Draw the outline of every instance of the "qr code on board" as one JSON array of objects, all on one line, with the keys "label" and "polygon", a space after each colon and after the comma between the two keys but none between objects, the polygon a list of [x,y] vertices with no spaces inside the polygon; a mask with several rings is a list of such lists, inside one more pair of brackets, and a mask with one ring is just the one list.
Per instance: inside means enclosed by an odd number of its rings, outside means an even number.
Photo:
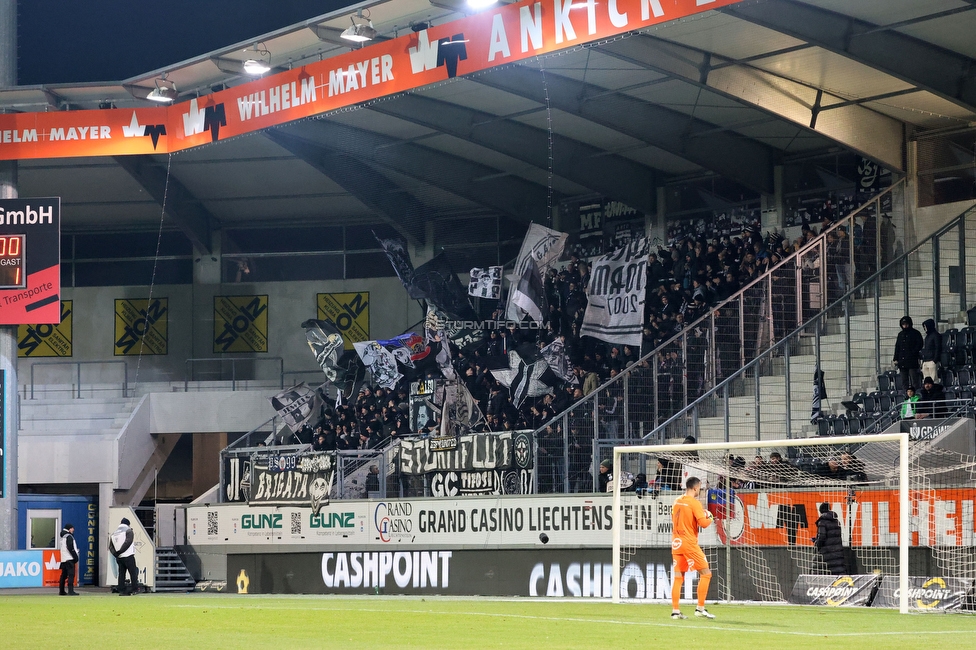
[{"label": "qr code on board", "polygon": [[218,513],[215,511],[207,511],[207,536],[214,536],[218,535]]},{"label": "qr code on board", "polygon": [[291,533],[300,535],[302,531],[301,517],[301,513],[297,512],[291,512]]}]

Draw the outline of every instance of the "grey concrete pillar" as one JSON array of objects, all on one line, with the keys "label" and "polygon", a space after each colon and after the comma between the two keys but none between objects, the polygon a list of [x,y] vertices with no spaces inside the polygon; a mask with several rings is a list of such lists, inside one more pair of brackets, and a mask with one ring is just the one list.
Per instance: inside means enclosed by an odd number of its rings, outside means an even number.
[{"label": "grey concrete pillar", "polygon": [[[19,419],[19,404],[18,400],[16,326],[2,326],[0,330],[0,367],[4,372],[3,400],[4,404],[3,422],[4,444],[2,461],[3,465],[3,496],[0,500],[0,550],[16,549],[18,544],[17,498],[18,493],[17,434]],[[17,0],[0,0],[0,88],[17,86]],[[17,198],[17,166],[15,161],[0,161],[0,199]]]}]

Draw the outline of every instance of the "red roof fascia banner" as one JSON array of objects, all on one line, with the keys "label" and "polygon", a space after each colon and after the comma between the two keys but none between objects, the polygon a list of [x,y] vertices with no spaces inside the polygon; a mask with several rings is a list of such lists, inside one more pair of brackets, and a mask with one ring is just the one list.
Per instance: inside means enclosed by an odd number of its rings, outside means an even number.
[{"label": "red roof fascia banner", "polygon": [[0,114],[0,160],[171,153],[271,127],[517,61],[573,47],[733,4],[741,0],[524,0],[386,41],[188,101],[164,107]]}]

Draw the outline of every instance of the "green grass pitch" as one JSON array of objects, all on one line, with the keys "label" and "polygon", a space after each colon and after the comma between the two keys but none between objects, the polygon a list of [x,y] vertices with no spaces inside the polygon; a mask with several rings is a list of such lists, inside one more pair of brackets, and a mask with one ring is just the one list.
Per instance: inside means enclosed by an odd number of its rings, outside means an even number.
[{"label": "green grass pitch", "polygon": [[[630,648],[678,649],[719,648],[759,649],[854,648],[865,650],[877,648],[976,647],[976,616],[965,614],[901,614],[888,610],[714,604],[708,608],[719,618],[670,621],[670,606],[551,600],[408,597],[255,596],[222,594],[148,595],[123,598],[107,594],[84,594],[76,599],[42,595],[0,595],[0,648],[235,648],[439,648],[531,648],[535,650]],[[682,609],[690,616],[694,605],[685,604]]]}]

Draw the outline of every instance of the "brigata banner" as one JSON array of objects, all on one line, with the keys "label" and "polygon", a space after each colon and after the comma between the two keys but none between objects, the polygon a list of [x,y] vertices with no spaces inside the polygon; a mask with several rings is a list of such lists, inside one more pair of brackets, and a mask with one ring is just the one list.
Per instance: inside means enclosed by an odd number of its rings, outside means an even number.
[{"label": "brigata banner", "polygon": [[375,42],[341,55],[316,61],[168,107],[0,114],[0,160],[169,153],[207,144],[495,67],[580,45],[734,4],[740,0],[614,0],[584,4],[586,10],[576,12],[573,0],[523,0],[518,3],[503,5],[386,41]]},{"label": "brigata banner", "polygon": [[[960,609],[965,606],[967,596],[973,587],[974,581],[970,578],[946,577],[931,577],[909,576],[908,606],[910,610],[922,612],[941,612]],[[898,576],[884,576],[877,594],[872,603],[871,607],[883,607],[898,608],[900,595]]]},{"label": "brigata banner", "polygon": [[877,575],[846,575],[842,576],[826,575],[813,575],[805,574],[798,577],[788,601],[794,604],[829,606],[868,606],[879,580]]},{"label": "brigata banner", "polygon": [[336,456],[334,452],[280,455],[272,453],[266,456],[252,455],[250,489],[248,503],[252,505],[310,505],[313,514],[318,514],[321,507],[329,504],[329,498],[334,477]]}]

